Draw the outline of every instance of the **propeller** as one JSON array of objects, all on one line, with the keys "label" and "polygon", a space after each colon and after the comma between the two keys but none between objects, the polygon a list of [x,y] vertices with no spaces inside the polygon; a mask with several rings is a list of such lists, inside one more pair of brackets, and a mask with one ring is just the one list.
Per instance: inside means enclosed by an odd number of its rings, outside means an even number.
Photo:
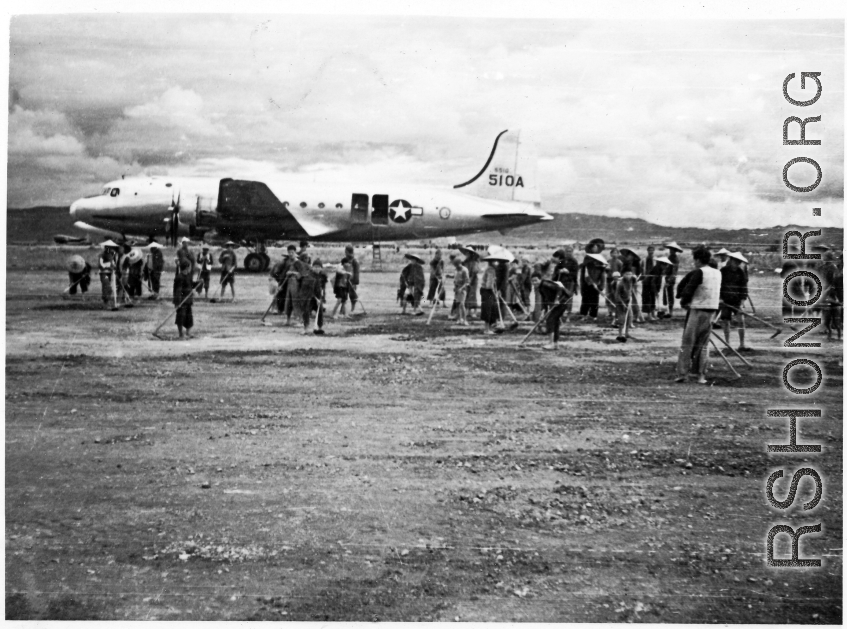
[{"label": "propeller", "polygon": [[177,242],[179,226],[180,193],[178,193],[175,201],[173,198],[168,210],[170,212],[169,225],[170,230],[169,237],[172,246],[176,246]]}]

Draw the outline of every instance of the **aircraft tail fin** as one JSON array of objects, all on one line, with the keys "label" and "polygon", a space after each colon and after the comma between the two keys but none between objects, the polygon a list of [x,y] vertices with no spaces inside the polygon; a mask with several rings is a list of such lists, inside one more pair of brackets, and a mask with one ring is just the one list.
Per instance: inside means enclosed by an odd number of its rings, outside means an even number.
[{"label": "aircraft tail fin", "polygon": [[480,171],[472,179],[452,187],[474,195],[489,199],[540,203],[540,196],[537,186],[537,159],[527,153],[525,146],[521,143],[519,130],[503,130],[496,138],[487,161]]}]

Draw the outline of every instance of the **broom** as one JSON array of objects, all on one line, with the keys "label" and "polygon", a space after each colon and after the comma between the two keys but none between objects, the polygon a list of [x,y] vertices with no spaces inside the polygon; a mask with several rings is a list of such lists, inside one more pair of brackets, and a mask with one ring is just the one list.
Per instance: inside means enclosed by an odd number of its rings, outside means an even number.
[{"label": "broom", "polygon": [[[163,337],[159,336],[158,332],[177,312],[187,301],[188,299],[192,298],[193,294],[196,289],[196,285],[193,285],[187,296],[181,301],[179,305],[175,307],[159,325],[153,332],[152,335],[160,340],[167,340]],[[202,280],[198,283],[202,284]]]}]

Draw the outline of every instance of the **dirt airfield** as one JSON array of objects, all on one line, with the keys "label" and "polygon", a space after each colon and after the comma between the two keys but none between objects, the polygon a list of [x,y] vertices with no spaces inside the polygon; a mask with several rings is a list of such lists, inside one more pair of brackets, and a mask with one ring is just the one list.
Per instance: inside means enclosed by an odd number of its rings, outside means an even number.
[{"label": "dirt airfield", "polygon": [[[60,269],[8,267],[6,285],[6,423],[5,428],[6,618],[56,619],[467,621],[840,623],[842,619],[842,344],[825,342],[816,354],[826,376],[813,402],[825,410],[822,419],[799,421],[799,441],[824,444],[820,456],[768,455],[766,445],[787,442],[787,420],[766,418],[766,409],[800,404],[780,383],[782,368],[798,351],[786,351],[763,325],[749,328],[752,369],[731,358],[743,377],[736,381],[719,357],[713,356],[709,386],[672,383],[683,318],[638,327],[627,345],[615,343],[616,330],[585,323],[566,324],[560,352],[542,352],[540,336],[517,348],[529,325],[496,337],[482,337],[481,324],[455,329],[441,310],[428,327],[423,317],[400,317],[394,301],[397,273],[363,272],[360,292],[369,316],[326,324],[326,336],[302,336],[302,327],[258,324],[269,300],[266,276],[237,276],[238,303],[195,303],[196,339],[184,342],[158,341],[150,333],[171,308],[168,300],[113,312],[101,309],[96,275],[86,303],[60,298],[68,276]],[[771,470],[800,468],[806,461],[824,480],[823,500],[810,517],[796,507],[785,517],[768,506],[763,489]],[[797,526],[821,521],[823,534],[803,537],[802,554],[825,558],[822,569],[769,569],[764,558],[766,531],[781,521]],[[778,322],[779,277],[754,274],[750,290],[759,312]],[[795,506],[812,493],[803,482]],[[791,552],[781,536],[777,556]]]}]

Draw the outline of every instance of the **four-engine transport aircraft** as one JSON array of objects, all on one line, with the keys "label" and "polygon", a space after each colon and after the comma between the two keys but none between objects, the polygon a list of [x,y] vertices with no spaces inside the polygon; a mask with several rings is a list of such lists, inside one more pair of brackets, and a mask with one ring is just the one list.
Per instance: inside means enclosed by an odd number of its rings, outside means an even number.
[{"label": "four-engine transport aircraft", "polygon": [[542,211],[536,183],[535,160],[521,154],[518,130],[498,134],[486,163],[475,177],[448,190],[398,185],[362,186],[288,181],[284,176],[255,180],[229,178],[133,177],[108,182],[100,194],[76,200],[69,209],[77,228],[116,238],[163,236],[174,242],[180,236],[198,237],[213,243],[227,238],[257,248],[244,259],[245,269],[256,272],[266,270],[270,261],[265,251],[265,241],[282,239],[338,242],[374,242],[432,238],[508,229],[554,218]]}]

